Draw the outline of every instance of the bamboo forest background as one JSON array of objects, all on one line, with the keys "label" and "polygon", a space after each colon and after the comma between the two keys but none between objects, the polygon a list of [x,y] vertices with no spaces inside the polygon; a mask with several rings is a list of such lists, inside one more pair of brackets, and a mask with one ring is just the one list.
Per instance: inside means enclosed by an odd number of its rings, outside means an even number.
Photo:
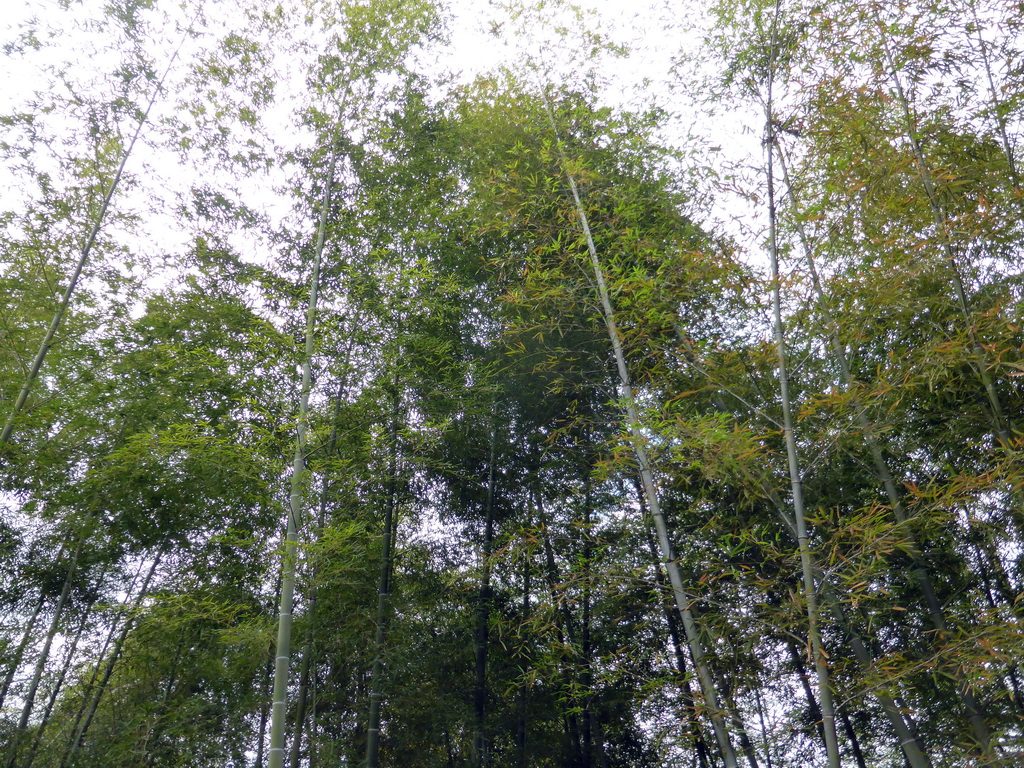
[{"label": "bamboo forest background", "polygon": [[46,5],[6,35],[0,213],[0,760],[5,768],[109,766],[715,768],[1019,766],[1024,762],[1024,377],[1023,6],[1016,0],[656,3],[578,8],[563,2],[447,6],[440,0],[309,0],[64,2]]}]

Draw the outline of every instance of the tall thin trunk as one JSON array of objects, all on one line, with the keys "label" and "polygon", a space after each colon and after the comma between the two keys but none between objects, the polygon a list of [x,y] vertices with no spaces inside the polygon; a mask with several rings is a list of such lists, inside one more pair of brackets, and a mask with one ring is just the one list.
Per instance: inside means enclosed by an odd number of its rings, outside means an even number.
[{"label": "tall thin trunk", "polygon": [[[260,718],[257,732],[258,736],[254,768],[263,768],[264,751],[266,744],[266,730],[269,718],[270,690],[274,668],[274,660],[268,653],[265,678],[260,697],[262,704],[260,708]],[[281,583],[280,574],[276,580],[273,605],[279,604]]]},{"label": "tall thin trunk", "polygon": [[822,725],[822,719],[820,707],[814,695],[810,680],[800,652],[797,648],[793,640],[787,637],[784,641],[791,660],[807,700],[807,711],[815,729],[824,744],[824,731]]},{"label": "tall thin trunk", "polygon": [[550,528],[539,487],[535,484],[532,490],[541,531],[541,541],[545,559],[545,569],[546,583],[552,604],[557,607],[557,615],[561,620],[555,624],[559,643],[564,644],[567,636],[570,643],[575,642],[575,629],[572,617],[563,599],[559,596],[557,586],[560,581],[554,550],[550,538]]},{"label": "tall thin trunk", "polygon": [[749,736],[742,720],[739,716],[733,695],[733,685],[731,675],[727,672],[722,674],[722,695],[729,714],[730,722],[739,741],[750,768],[760,768],[755,747]]},{"label": "tall thin trunk", "polygon": [[839,716],[851,747],[858,768],[868,768],[865,757],[861,749],[859,739],[847,712],[841,707],[839,710]]},{"label": "tall thin trunk", "polygon": [[369,709],[367,729],[366,768],[378,768],[379,756],[381,710],[383,695],[383,673],[387,619],[390,606],[391,579],[395,530],[395,512],[397,489],[397,472],[398,404],[396,395],[393,409],[390,433],[391,443],[382,542],[382,553],[379,580],[374,646],[375,652],[369,683]]},{"label": "tall thin trunk", "polygon": [[[529,660],[529,651],[526,638],[523,637],[519,655],[523,666],[523,678],[520,682],[519,687],[517,705],[516,762],[517,768],[527,768],[527,745],[529,688],[525,672],[525,668]],[[529,550],[524,553],[522,578],[523,582],[521,603],[522,621],[524,625],[530,616],[531,562]],[[528,501],[528,506],[530,513],[527,523],[527,529],[533,529],[533,508],[532,501]]]},{"label": "tall thin trunk", "polygon": [[[956,298],[970,341],[974,367],[979,377],[988,400],[996,439],[1005,448],[1010,448],[1011,436],[1003,407],[990,374],[988,357],[977,335],[966,289],[955,252],[949,237],[948,216],[941,202],[932,177],[932,170],[928,163],[919,137],[916,118],[907,97],[890,49],[886,26],[878,15],[877,8],[873,7],[881,41],[885,67],[888,71],[895,88],[896,101],[904,120],[905,134],[912,148],[920,180],[924,188],[941,248],[947,261]],[[975,737],[982,752],[988,755],[992,750],[991,737],[982,712],[972,708],[967,711]]]},{"label": "tall thin trunk", "polygon": [[[971,9],[973,16],[976,36],[989,89],[992,106],[992,112],[1010,175],[1011,184],[1015,191],[1020,191],[1020,180],[1012,145],[1008,137],[1006,115],[1008,111],[999,96],[999,90],[996,85],[987,46],[982,34],[982,24],[978,16],[976,7],[972,2]],[[1018,204],[1024,205],[1024,198],[1017,197]]]},{"label": "tall thin trunk", "polygon": [[[896,735],[897,740],[910,768],[932,768],[932,764],[924,744],[918,735],[916,726],[907,708],[898,705],[893,697],[875,690],[874,695]],[[843,610],[838,598],[823,588],[822,594],[832,599],[826,601],[836,622],[845,632],[855,656],[863,669],[867,672],[872,666],[875,659],[852,623]]]},{"label": "tall thin trunk", "polygon": [[[697,708],[687,675],[687,662],[680,630],[678,616],[674,609],[670,590],[660,567],[658,547],[649,526],[645,526],[644,532],[650,554],[655,565],[654,577],[657,594],[662,596],[660,601],[663,608],[678,672],[680,683],[680,693],[685,713],[687,731],[693,746],[699,768],[710,768],[712,761],[711,753],[705,740],[697,713]],[[643,506],[643,490],[637,480],[635,486],[639,502]]]},{"label": "tall thin trunk", "polygon": [[276,649],[271,724],[271,734],[268,762],[269,768],[283,768],[285,757],[285,742],[294,586],[299,532],[304,514],[303,494],[306,471],[306,453],[309,401],[312,384],[312,365],[321,261],[324,249],[328,213],[337,160],[337,149],[332,147],[331,157],[325,181],[310,281],[299,406],[296,421],[296,438],[293,459],[287,528],[282,559],[281,591]]},{"label": "tall thin trunk", "polygon": [[170,58],[140,118],[127,147],[122,153],[119,164],[102,200],[99,210],[86,238],[60,302],[53,316],[23,384],[0,433],[0,457],[2,457],[15,426],[16,419],[23,411],[28,397],[37,380],[44,361],[50,349],[69,306],[82,272],[87,262],[129,158],[149,118],[150,113],[185,42],[191,36],[192,28],[198,16],[197,12]]},{"label": "tall thin trunk", "polygon": [[595,716],[593,722],[595,745],[596,755],[599,768],[611,768],[611,761],[606,746],[606,740],[601,717]]},{"label": "tall thin trunk", "polygon": [[[1008,625],[1015,623],[1017,617],[1012,598],[1007,599],[1007,595],[1013,594],[1009,590],[996,552],[992,551],[991,543],[983,538],[981,542],[974,544],[977,563],[978,574],[981,579],[984,595],[987,603],[995,615],[1003,614]],[[1024,696],[1018,676],[1018,664],[1011,661],[1007,663],[1005,675],[1008,681],[1007,688],[1018,713],[1024,713]]]},{"label": "tall thin trunk", "polygon": [[[295,721],[289,761],[290,768],[299,768],[302,738],[306,713],[310,675],[313,665],[314,648],[313,639],[313,628],[315,621],[318,595],[317,580],[319,572],[319,563],[315,563],[309,576],[311,591],[307,611],[306,631],[303,643],[299,688],[296,704]],[[341,406],[346,386],[344,381],[339,384],[339,389],[336,396],[331,430],[323,457],[329,459],[333,455],[336,447]],[[329,486],[325,479],[321,489],[316,530],[317,536],[323,531],[329,493]]]},{"label": "tall thin trunk", "polygon": [[[29,768],[41,744],[43,734],[74,658],[75,652],[82,635],[88,624],[89,614],[96,602],[95,598],[88,605],[83,615],[83,619],[76,633],[58,678],[51,691],[48,703],[36,732],[32,748],[23,768]],[[83,701],[69,730],[72,734],[76,733],[81,720],[85,713],[88,700],[86,696],[98,678],[100,665],[96,664],[83,693]],[[105,636],[103,645],[98,658],[102,660],[118,628],[118,623],[115,619],[110,628],[110,632]],[[145,564],[139,566],[128,587],[126,594],[130,596],[135,590],[135,586],[142,574]],[[61,758],[62,763],[66,753],[62,753]]]},{"label": "tall thin trunk", "polygon": [[768,731],[765,716],[765,708],[763,700],[759,690],[756,687],[753,692],[755,703],[758,713],[767,768],[773,768],[773,764],[771,750],[771,744],[768,738]]},{"label": "tall thin trunk", "polygon": [[7,768],[13,768],[18,758],[22,740],[26,732],[36,696],[49,656],[50,650],[57,632],[76,572],[79,556],[91,525],[90,520],[81,531],[74,551],[68,564],[66,576],[41,650],[37,659],[24,700],[18,724],[8,744],[8,752]]},{"label": "tall thin trunk", "polygon": [[[790,480],[795,523],[802,571],[810,647],[817,679],[823,730],[829,767],[840,768],[840,758],[826,652],[823,647],[819,625],[818,598],[811,560],[809,537],[804,507],[802,475],[795,437],[787,362],[787,349],[781,311],[781,279],[777,240],[774,170],[775,117],[772,91],[774,71],[767,77],[767,96],[765,104],[767,159],[766,169],[768,220],[768,245],[771,273],[771,293],[773,324],[777,356],[778,376],[784,425],[783,429]],[[779,4],[776,3],[772,29],[771,48],[772,70],[774,70],[775,40]]]},{"label": "tall thin trunk", "polygon": [[290,751],[289,768],[299,768],[301,757],[301,748],[308,694],[309,679],[312,666],[313,647],[312,638],[313,633],[312,626],[316,608],[316,597],[315,592],[310,599],[308,607],[306,632],[303,644],[299,687],[297,696],[294,728]]},{"label": "tall thin trunk", "polygon": [[68,740],[61,757],[59,765],[63,768],[69,764],[79,742],[80,734],[80,727],[90,707],[93,693],[102,674],[103,666],[103,660],[107,658],[108,651],[113,645],[121,627],[120,623],[115,620],[111,625],[98,654],[96,664],[94,664],[88,680],[82,691],[81,700],[69,729],[71,736]]},{"label": "tall thin trunk", "polygon": [[[545,575],[547,588],[552,604],[556,606],[557,619],[555,623],[556,636],[560,645],[575,644],[577,636],[572,616],[565,601],[558,593],[558,586],[560,579],[554,553],[549,534],[549,525],[539,487],[535,483],[532,489],[541,532],[541,541],[545,556]],[[578,766],[580,750],[580,729],[575,709],[571,707],[562,713],[563,730],[566,738],[566,755],[570,765]],[[567,680],[569,675],[563,672]]]},{"label": "tall thin trunk", "polygon": [[481,556],[482,571],[478,598],[475,652],[474,725],[471,758],[471,768],[483,768],[487,761],[488,746],[486,736],[487,672],[488,634],[491,600],[491,562],[494,522],[495,465],[497,454],[497,419],[492,415],[485,510],[485,522]]},{"label": "tall thin trunk", "polygon": [[593,557],[591,508],[592,504],[592,496],[590,468],[588,464],[585,481],[583,520],[583,570],[581,636],[581,667],[580,680],[583,697],[582,706],[582,768],[591,768],[594,748],[593,739],[593,705],[594,693],[592,689],[591,607],[592,575],[591,561]]},{"label": "tall thin trunk", "polygon": [[607,332],[613,350],[631,445],[638,467],[648,506],[655,526],[665,568],[668,573],[677,609],[681,619],[707,709],[726,768],[737,768],[736,756],[715,687],[713,678],[690,606],[695,602],[686,590],[661,508],[651,463],[648,454],[620,336],[608,288],[583,204],[563,150],[550,104],[545,102],[564,173],[571,191],[581,228],[586,240]]},{"label": "tall thin trunk", "polygon": [[88,625],[90,612],[95,603],[94,599],[86,607],[79,625],[66,652],[64,660],[57,677],[53,684],[42,716],[36,729],[29,752],[24,761],[22,761],[21,768],[30,768],[40,747],[54,707],[65,682],[68,673],[72,666],[77,648],[83,634]]},{"label": "tall thin trunk", "polygon": [[318,733],[318,718],[317,707],[318,697],[317,678],[315,674],[311,681],[310,722],[310,728],[308,740],[308,768],[316,768],[317,761]]},{"label": "tall thin trunk", "polygon": [[179,666],[186,644],[185,630],[183,629],[175,654],[168,679],[165,685],[161,700],[152,718],[152,726],[147,736],[145,744],[146,764],[147,768],[154,768],[159,743],[163,736],[164,728],[163,722],[170,707],[170,700],[177,682]]},{"label": "tall thin trunk", "polygon": [[[915,723],[907,708],[899,706],[892,697],[877,690],[873,693],[895,734],[900,747],[910,768],[933,768],[924,744],[918,735]],[[844,631],[856,659],[865,673],[873,667],[875,657],[844,610],[842,600],[820,569],[815,568],[814,575],[823,603],[831,613],[835,624]],[[772,501],[780,519],[792,537],[796,539],[796,525],[779,499],[775,496]]]},{"label": "tall thin trunk", "polygon": [[[45,596],[41,593],[27,622],[20,642],[10,662],[10,666],[5,676],[0,693],[0,711],[2,711],[9,690],[12,684],[30,641],[34,636],[35,624],[45,602]],[[58,560],[63,554],[63,548],[58,554]]]},{"label": "tall thin trunk", "polygon": [[86,714],[75,732],[62,765],[72,765],[76,754],[86,735],[98,708],[128,635],[144,599],[149,591],[149,587],[162,558],[162,553],[158,553],[148,571],[145,579],[134,600],[131,612],[122,625],[106,663],[103,667],[104,671],[90,698]]},{"label": "tall thin trunk", "polygon": [[[870,456],[874,472],[883,489],[893,515],[909,545],[907,550],[912,562],[910,573],[924,599],[930,620],[941,638],[948,628],[941,602],[938,598],[930,572],[920,545],[911,527],[895,480],[876,437],[877,425],[870,420],[866,409],[855,394],[853,402],[855,416]],[[812,249],[800,216],[796,216],[797,233],[809,270],[813,290],[829,330],[829,345],[840,372],[842,382],[847,391],[855,392],[856,382],[839,334],[839,325],[828,309]],[[961,703],[977,735],[984,732],[984,721],[978,722],[981,717],[981,708],[970,682],[960,679],[957,685]],[[794,187],[790,179],[785,153],[780,146],[776,146],[785,184],[794,209],[797,205]]]}]

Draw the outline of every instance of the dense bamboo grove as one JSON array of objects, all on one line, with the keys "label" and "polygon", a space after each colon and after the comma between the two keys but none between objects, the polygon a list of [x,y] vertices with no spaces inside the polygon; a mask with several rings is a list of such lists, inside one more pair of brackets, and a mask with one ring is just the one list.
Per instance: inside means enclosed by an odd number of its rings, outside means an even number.
[{"label": "dense bamboo grove", "polygon": [[[1024,430],[1023,6],[1014,0],[901,3],[722,0],[712,11],[647,8],[633,52],[595,10],[558,2],[496,5],[481,14],[488,46],[510,45],[502,63],[454,72],[450,54],[466,21],[439,0],[240,0],[233,4],[121,0],[56,4],[4,40],[10,72],[34,74],[11,91],[0,137],[6,193],[0,204],[0,574],[0,760],[5,768],[147,767],[698,768],[970,768],[1024,763]],[[647,45],[679,49],[650,85],[626,85]]]}]

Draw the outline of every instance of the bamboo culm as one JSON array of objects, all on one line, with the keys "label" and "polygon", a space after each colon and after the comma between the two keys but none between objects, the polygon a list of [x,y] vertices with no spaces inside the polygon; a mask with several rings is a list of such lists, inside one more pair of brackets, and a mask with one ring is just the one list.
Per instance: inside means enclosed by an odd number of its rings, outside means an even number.
[{"label": "bamboo culm", "polygon": [[139,120],[128,146],[123,153],[113,178],[109,184],[95,219],[88,233],[63,294],[21,388],[0,434],[0,456],[1,458],[14,429],[16,419],[22,412],[48,353],[54,343],[56,334],[67,311],[84,268],[88,260],[128,161],[145,125],[148,121],[150,113],[179,54],[182,47],[191,34],[195,21],[199,17],[197,12],[173,53],[152,94]]},{"label": "bamboo culm", "polygon": [[[830,768],[840,768],[840,759],[826,653],[823,648],[819,626],[817,589],[815,584],[811,560],[809,539],[804,508],[802,476],[795,438],[787,363],[786,341],[781,312],[780,284],[781,280],[777,242],[776,213],[773,166],[774,122],[772,94],[772,77],[768,76],[768,96],[765,103],[767,158],[766,166],[769,234],[768,244],[771,273],[771,292],[773,327],[777,354],[778,376],[784,425],[783,430],[789,471],[794,514],[804,587],[810,644],[817,679],[824,739]],[[774,23],[772,46],[774,50]]]},{"label": "bamboo culm", "polygon": [[68,766],[72,764],[79,748],[83,742],[98,708],[133,623],[133,617],[138,614],[144,599],[148,593],[151,581],[162,559],[162,553],[158,553],[150,567],[142,585],[134,600],[131,613],[126,619],[120,630],[106,663],[103,667],[103,674],[93,691],[84,717],[74,732],[67,754],[62,762],[62,766]]},{"label": "bamboo culm", "polygon": [[13,768],[16,764],[22,739],[26,732],[36,696],[49,655],[51,646],[56,635],[77,569],[78,561],[91,524],[91,520],[81,531],[74,551],[68,564],[66,576],[43,645],[36,662],[24,700],[17,727],[8,744],[9,756],[6,764],[7,768]]},{"label": "bamboo culm", "polygon": [[[289,768],[300,768],[301,745],[306,715],[310,675],[313,664],[314,649],[313,626],[317,609],[317,581],[319,570],[319,564],[315,563],[310,574],[311,590],[308,607],[307,623],[302,652],[302,661],[293,735],[289,760]],[[333,456],[336,447],[341,406],[345,392],[346,386],[344,380],[340,385],[335,401],[331,432],[326,445],[325,458]],[[316,530],[318,535],[323,530],[326,514],[329,491],[329,484],[325,481],[321,489],[319,504],[319,511]]]},{"label": "bamboo culm", "polygon": [[[873,692],[893,730],[910,768],[933,768],[925,747],[917,733],[915,724],[908,708],[899,706],[893,697],[878,690]],[[873,667],[875,658],[845,612],[840,596],[836,594],[834,588],[819,568],[814,565],[814,577],[818,592],[833,618],[833,622],[844,631],[855,657],[865,672]],[[795,541],[797,537],[795,522],[790,518],[785,506],[775,494],[768,493],[784,527]]]},{"label": "bamboo culm", "polygon": [[376,623],[374,641],[374,655],[369,684],[369,706],[365,768],[377,768],[379,764],[380,726],[383,697],[383,682],[384,658],[391,587],[393,553],[396,525],[398,412],[397,395],[394,402],[390,434],[390,453],[382,537],[382,550],[378,589]]},{"label": "bamboo culm", "polygon": [[[40,594],[23,632],[22,638],[12,658],[0,692],[0,711],[2,711],[6,698],[28,646],[34,634],[35,624],[45,602],[45,596]],[[58,561],[63,554],[63,548],[58,553]]]},{"label": "bamboo culm", "polygon": [[320,266],[325,242],[327,221],[337,157],[337,148],[332,149],[320,211],[309,292],[299,406],[296,421],[296,436],[289,499],[289,512],[282,560],[280,600],[276,646],[271,714],[271,736],[268,757],[268,768],[283,768],[285,759],[285,742],[287,707],[287,698],[291,645],[292,614],[298,540],[298,534],[304,512],[303,501],[309,402],[312,380],[312,364],[319,284]]},{"label": "bamboo culm", "polygon": [[637,462],[641,481],[655,527],[665,567],[668,573],[676,604],[681,620],[716,737],[726,768],[737,768],[737,761],[713,679],[690,607],[693,602],[684,585],[662,511],[641,427],[630,378],[609,292],[586,214],[575,182],[562,149],[550,104],[545,102],[563,168],[574,202],[582,231],[586,240],[607,331],[613,350],[631,445]]},{"label": "bamboo culm", "polygon": [[[937,596],[929,569],[917,538],[910,526],[895,480],[875,435],[876,425],[872,423],[865,408],[854,391],[856,382],[838,331],[839,326],[828,309],[812,249],[800,216],[796,216],[796,229],[809,270],[813,290],[829,330],[829,347],[839,369],[843,385],[847,390],[854,393],[854,413],[872,461],[873,470],[883,489],[893,515],[909,545],[908,552],[912,561],[911,575],[925,601],[930,621],[941,636],[948,627],[942,606]],[[977,735],[986,733],[980,705],[970,683],[960,679],[957,684],[959,695],[967,717]],[[796,209],[797,203],[790,179],[786,157],[780,145],[776,149],[791,203]]]},{"label": "bamboo culm", "polygon": [[[877,8],[873,8],[876,23],[879,29],[885,66],[889,73],[895,89],[896,101],[903,117],[906,136],[909,140],[917,166],[918,176],[924,188],[936,230],[940,237],[940,245],[948,265],[957,303],[964,320],[965,328],[969,336],[974,365],[989,403],[996,440],[1005,448],[1009,448],[1011,437],[1003,407],[990,374],[988,357],[979,340],[973,321],[966,289],[957,259],[948,235],[947,218],[933,181],[932,170],[927,162],[916,126],[916,122],[891,52],[886,34],[886,27],[877,14]],[[970,714],[971,724],[980,747],[985,754],[991,752],[991,737],[981,712]]]},{"label": "bamboo culm", "polygon": [[89,623],[89,614],[95,602],[93,599],[86,607],[81,621],[67,650],[57,678],[52,685],[48,699],[42,715],[36,728],[32,743],[27,756],[19,768],[30,768],[43,741],[43,737],[50,722],[51,715],[68,673],[72,666],[78,645]]},{"label": "bamboo culm", "polygon": [[492,414],[490,450],[486,491],[484,532],[481,559],[482,570],[478,597],[475,652],[474,725],[471,758],[471,768],[483,768],[486,764],[487,750],[486,725],[488,632],[491,602],[491,553],[494,531],[494,507],[496,447],[496,424]]}]

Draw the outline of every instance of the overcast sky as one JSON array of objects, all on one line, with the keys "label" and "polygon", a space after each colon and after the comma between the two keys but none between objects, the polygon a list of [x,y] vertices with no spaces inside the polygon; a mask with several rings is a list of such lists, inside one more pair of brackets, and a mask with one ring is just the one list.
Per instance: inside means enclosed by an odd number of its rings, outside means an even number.
[{"label": "overcast sky", "polygon": [[[759,138],[744,126],[757,119],[734,111],[711,116],[698,89],[673,72],[673,62],[688,55],[696,59],[707,24],[706,3],[663,0],[585,0],[579,4],[588,11],[588,24],[612,42],[629,47],[631,54],[623,58],[604,56],[600,66],[606,82],[603,98],[624,107],[639,107],[655,102],[672,112],[672,119],[666,123],[664,140],[694,148],[702,162],[720,169],[738,163],[757,164],[759,152]],[[552,13],[550,2],[541,13],[546,22],[527,21],[519,30],[494,4],[473,0],[451,0],[446,4],[453,10],[452,45],[440,53],[439,66],[460,73],[464,81],[504,63],[530,55],[547,71],[549,79],[572,78],[579,65],[572,59],[573,19]],[[103,54],[95,49],[107,42],[68,21],[102,13],[102,0],[87,0],[62,10],[57,0],[9,0],[0,28],[0,39],[7,43],[17,35],[19,27],[34,17],[42,20],[44,34],[53,34],[58,45],[43,56],[6,55],[4,61],[5,86],[0,89],[0,114],[22,109],[27,96],[36,90],[47,91],[50,77],[39,66],[50,62],[53,54],[67,58],[77,78],[92,70],[98,83],[117,67],[116,49]],[[130,159],[128,171],[138,173],[147,162],[147,172],[164,178],[158,186],[170,198],[175,185],[185,188],[196,179],[183,168],[149,150]],[[712,205],[700,213],[739,236],[743,236],[734,222],[751,214],[742,203],[721,192],[706,197]],[[173,218],[152,215],[160,206],[151,201],[136,200],[134,206],[147,212],[151,233],[165,244],[175,239]],[[240,18],[238,2],[218,2],[202,6],[209,15],[222,18],[208,30],[211,35],[222,34]],[[7,210],[20,198],[18,184],[0,167],[0,181]],[[304,88],[302,69],[277,74],[282,94]],[[180,37],[168,20],[166,39],[155,44],[164,51],[154,56],[161,68]],[[201,42],[184,47],[174,69],[183,74]],[[185,12],[171,2],[157,2],[157,7],[180,17],[176,22],[186,24]],[[165,105],[158,103],[151,122],[157,122]],[[688,75],[703,76],[699,67],[689,67]],[[283,100],[284,122],[292,118]],[[569,28],[568,39],[557,29],[558,25]],[[722,147],[721,152],[708,152],[708,147]],[[118,205],[133,205],[122,196]],[[576,56],[587,55],[577,44]],[[525,31],[530,41],[516,36]]]}]

